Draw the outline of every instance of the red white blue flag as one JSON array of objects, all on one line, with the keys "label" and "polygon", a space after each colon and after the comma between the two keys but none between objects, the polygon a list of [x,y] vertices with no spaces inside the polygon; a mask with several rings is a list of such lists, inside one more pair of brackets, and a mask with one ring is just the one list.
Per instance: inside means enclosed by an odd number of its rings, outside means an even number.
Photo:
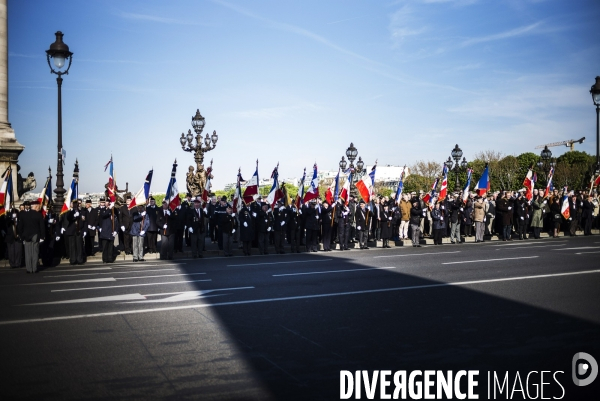
[{"label": "red white blue flag", "polygon": [[233,212],[236,213],[241,209],[244,203],[243,198],[243,196],[241,190],[241,182],[244,181],[241,175],[241,167],[238,171],[236,187],[234,195],[233,204]]},{"label": "red white blue flag", "polygon": [[490,182],[489,177],[488,164],[486,164],[485,168],[475,188],[476,191],[479,196],[482,196],[486,194],[486,192],[490,190]]},{"label": "red white blue flag", "polygon": [[533,173],[533,171],[531,167],[530,167],[526,176],[523,182],[523,186],[524,185],[526,189],[526,193],[525,195],[528,200],[531,200],[533,197],[533,191],[535,183],[537,179],[537,175]]},{"label": "red white blue flag", "polygon": [[9,166],[5,171],[2,177],[3,181],[2,186],[0,190],[0,216],[4,215],[8,211],[9,211],[14,198],[13,197],[12,168]]},{"label": "red white blue flag", "polygon": [[61,211],[61,215],[67,212],[72,209],[72,202],[77,199],[78,199],[78,181],[74,177],[65,197],[65,200],[62,207]]},{"label": "red white blue flag", "polygon": [[274,170],[271,177],[273,180],[273,184],[271,189],[267,197],[267,202],[272,208],[278,200],[283,198],[283,193],[279,186],[278,177],[278,165],[276,166]]},{"label": "red white blue flag", "polygon": [[311,199],[315,199],[319,197],[319,187],[318,189],[319,181],[317,175],[318,175],[316,162],[313,167],[313,177],[310,184],[309,188],[307,192],[304,196],[304,202],[307,202],[311,200]]},{"label": "red white blue flag", "polygon": [[142,187],[136,194],[132,200],[128,208],[130,210],[137,206],[146,204],[149,197],[152,178],[153,174],[153,170],[150,170],[146,177],[145,181]]},{"label": "red white blue flag", "polygon": [[547,185],[543,196],[544,198],[548,197],[553,189],[553,185],[552,183],[554,171],[554,167],[551,167],[550,170],[547,181]]},{"label": "red white blue flag", "polygon": [[375,179],[375,175],[377,163],[377,161],[368,175],[364,175],[355,185],[361,195],[362,199],[367,203],[369,202],[373,193]]},{"label": "red white blue flag", "polygon": [[426,194],[423,198],[424,203],[430,206],[430,208],[435,201],[436,199],[436,191],[439,180],[439,178],[436,178],[429,193]]},{"label": "red white blue flag", "polygon": [[395,199],[397,206],[400,202],[400,199],[403,192],[403,182],[405,174],[406,168],[406,166],[404,166],[398,184],[396,192]]},{"label": "red white blue flag", "polygon": [[165,199],[168,203],[169,209],[174,210],[180,205],[180,199],[176,179],[176,172],[177,164],[176,159],[173,164],[171,176],[168,187],[166,192]]},{"label": "red white blue flag", "polygon": [[304,197],[304,190],[305,192],[304,184],[306,176],[306,168],[304,168],[304,170],[302,178],[299,186],[298,193],[296,197],[296,200],[295,205],[299,210],[303,203]]},{"label": "red white blue flag", "polygon": [[246,187],[243,194],[244,203],[248,204],[254,201],[254,195],[259,195],[259,182],[258,163],[258,159],[256,162],[256,168],[255,172],[251,178],[246,184]]},{"label": "red white blue flag", "polygon": [[339,196],[339,182],[340,172],[338,169],[338,172],[335,178],[332,182],[330,186],[328,188],[326,192],[326,201],[330,204],[336,203]]},{"label": "red white blue flag", "polygon": [[473,170],[469,168],[467,171],[467,180],[466,184],[464,188],[462,197],[463,203],[466,203],[469,196],[469,190],[471,182],[472,174],[472,172]]},{"label": "red white blue flag", "polygon": [[448,169],[446,165],[444,163],[443,171],[442,173],[443,177],[441,185],[441,189],[440,189],[438,198],[441,202],[442,201],[447,197],[447,179]]},{"label": "red white blue flag", "polygon": [[561,212],[564,218],[568,220],[571,216],[570,217],[569,199],[568,188],[565,186],[563,190],[563,195],[562,199]]},{"label": "red white blue flag", "polygon": [[339,195],[339,199],[342,199],[346,205],[348,204],[351,187],[350,185],[352,181],[352,172],[348,172],[350,173],[346,176],[346,179],[342,188]]},{"label": "red white blue flag", "polygon": [[116,188],[113,167],[113,159],[111,154],[111,158],[107,164],[105,165],[104,169],[105,173],[108,167],[109,169],[109,176],[107,188],[109,200],[114,203],[116,199]]},{"label": "red white blue flag", "polygon": [[38,202],[41,206],[41,212],[44,217],[46,217],[48,210],[50,204],[52,200],[52,191],[51,176],[49,176],[46,181],[44,188],[39,197]]}]

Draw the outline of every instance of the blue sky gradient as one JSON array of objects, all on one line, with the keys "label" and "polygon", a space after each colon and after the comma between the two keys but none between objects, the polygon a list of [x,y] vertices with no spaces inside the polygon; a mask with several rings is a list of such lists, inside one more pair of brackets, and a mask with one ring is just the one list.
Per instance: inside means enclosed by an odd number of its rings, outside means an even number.
[{"label": "blue sky gradient", "polygon": [[[281,178],[299,176],[316,161],[320,169],[335,169],[350,142],[354,142],[365,163],[404,165],[420,160],[444,161],[457,142],[468,160],[477,152],[491,149],[514,155],[534,150],[536,145],[586,136],[586,143],[575,148],[595,154],[595,112],[589,90],[600,70],[600,3],[596,0],[533,0],[275,1],[193,0],[163,1],[63,0],[59,2],[8,0],[9,30],[9,120],[25,150],[19,159],[25,174],[33,170],[41,186],[49,165],[56,171],[56,76],[50,74],[44,55],[59,29],[74,55],[73,64],[63,83],[63,143],[67,153],[65,181],[69,181],[76,156],[80,163],[80,192],[100,192],[107,179],[102,167],[113,154],[118,185],[137,192],[148,170],[154,167],[153,192],[166,191],[172,163],[177,157],[179,189],[184,190],[185,171],[193,162],[192,154],[181,151],[179,136],[191,128],[190,120],[198,107],[206,120],[205,133],[216,130],[220,138],[216,149],[206,154],[207,161],[214,159],[214,189],[234,181],[240,166],[245,179],[251,176],[258,157],[261,177],[268,176],[279,161]],[[567,150],[563,146],[550,149],[556,157]]]}]

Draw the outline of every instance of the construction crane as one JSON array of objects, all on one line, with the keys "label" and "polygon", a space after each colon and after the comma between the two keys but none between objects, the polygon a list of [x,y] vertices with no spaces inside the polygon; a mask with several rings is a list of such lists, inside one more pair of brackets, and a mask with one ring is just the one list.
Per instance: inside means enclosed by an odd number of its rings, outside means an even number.
[{"label": "construction crane", "polygon": [[543,145],[536,146],[535,150],[536,149],[538,149],[546,147],[552,147],[559,146],[563,145],[567,147],[570,147],[570,151],[574,151],[574,146],[575,142],[580,144],[584,142],[585,138],[586,137],[583,137],[575,141],[574,139],[559,142],[551,143]]}]

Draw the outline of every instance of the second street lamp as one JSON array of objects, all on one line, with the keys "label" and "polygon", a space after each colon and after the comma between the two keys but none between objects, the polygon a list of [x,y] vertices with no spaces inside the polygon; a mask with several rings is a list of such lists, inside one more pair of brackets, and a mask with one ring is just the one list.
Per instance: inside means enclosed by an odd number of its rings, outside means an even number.
[{"label": "second street lamp", "polygon": [[[454,164],[455,180],[455,191],[459,190],[460,183],[459,182],[459,170],[460,168],[464,169],[468,166],[468,162],[467,162],[465,157],[463,157],[463,152],[457,143],[451,152],[451,156],[454,160],[454,163],[453,163],[450,157],[448,159],[444,164],[451,170],[453,165]],[[461,163],[460,160],[461,156],[463,159]]]},{"label": "second street lamp", "polygon": [[[69,51],[69,47],[63,42],[63,33],[59,31],[55,33],[56,38],[55,42],[51,44],[49,50],[46,50],[48,64],[52,73],[58,75],[57,79],[58,93],[58,142],[57,146],[58,150],[58,156],[56,178],[56,187],[54,191],[56,195],[54,206],[55,213],[60,214],[64,201],[64,195],[67,191],[64,189],[63,170],[63,157],[62,134],[62,102],[61,98],[62,76],[68,74],[71,65],[73,53]],[[50,60],[51,58],[53,60],[54,68]],[[68,59],[68,64],[65,69],[65,64]]]},{"label": "second street lamp", "polygon": [[594,104],[595,104],[597,117],[596,126],[596,173],[600,173],[600,76],[597,75],[595,84],[591,86],[590,92],[592,96]]}]

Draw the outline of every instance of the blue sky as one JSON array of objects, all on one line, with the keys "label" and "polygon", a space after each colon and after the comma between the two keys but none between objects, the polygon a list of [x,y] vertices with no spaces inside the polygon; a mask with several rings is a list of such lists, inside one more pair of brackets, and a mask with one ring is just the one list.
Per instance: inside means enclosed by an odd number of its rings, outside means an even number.
[{"label": "blue sky", "polygon": [[[445,160],[457,142],[468,160],[477,152],[491,149],[514,155],[534,150],[536,145],[586,136],[586,142],[576,148],[595,154],[595,112],[589,90],[600,70],[600,3],[596,0],[527,0],[279,1],[199,0],[159,1],[63,0],[59,2],[36,0],[8,0],[9,30],[9,120],[25,149],[19,161],[25,173],[33,170],[41,187],[49,165],[56,171],[57,93],[55,76],[50,74],[44,55],[59,29],[74,55],[72,67],[63,84],[63,143],[67,153],[65,181],[69,182],[75,157],[80,161],[80,192],[100,192],[107,178],[102,168],[113,153],[118,186],[137,192],[150,168],[154,168],[153,192],[165,192],[174,158],[179,162],[178,182],[181,191],[192,154],[181,151],[179,136],[191,128],[190,120],[198,107],[206,120],[205,132],[217,131],[219,139],[216,149],[206,154],[206,160],[214,159],[214,189],[234,181],[239,167],[247,180],[260,158],[260,176],[267,176],[279,161],[281,177],[300,176],[304,167],[310,170],[315,160],[321,169],[334,169],[351,141],[367,164],[411,164],[418,160]],[[565,147],[554,147],[554,156],[564,153]]]}]

